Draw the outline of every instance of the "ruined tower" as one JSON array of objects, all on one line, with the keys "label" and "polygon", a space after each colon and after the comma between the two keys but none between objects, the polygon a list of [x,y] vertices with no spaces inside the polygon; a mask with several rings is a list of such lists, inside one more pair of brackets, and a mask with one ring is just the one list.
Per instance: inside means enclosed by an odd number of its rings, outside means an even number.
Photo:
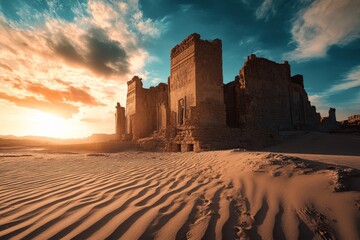
[{"label": "ruined tower", "polygon": [[240,95],[243,100],[239,112],[239,123],[240,127],[245,127],[251,129],[274,130],[274,131],[290,129],[292,128],[289,97],[290,93],[290,66],[286,60],[284,63],[278,63],[262,58],[257,57],[254,53],[248,57],[248,58],[239,74],[240,78]]},{"label": "ruined tower", "polygon": [[171,63],[170,76],[168,80],[169,92],[170,120],[171,126],[175,131],[175,136],[172,141],[173,146],[176,146],[176,151],[197,151],[201,149],[214,138],[219,135],[217,130],[226,126],[226,120],[223,90],[222,59],[222,45],[221,40],[217,39],[210,41],[202,40],[199,34],[193,33],[171,50]]},{"label": "ruined tower", "polygon": [[144,134],[144,124],[140,124],[142,122],[146,124],[147,120],[143,110],[143,104],[142,98],[143,94],[142,87],[142,79],[135,75],[131,80],[127,82],[128,88],[127,98],[126,105],[126,133],[130,135],[130,136],[135,139],[147,136]]},{"label": "ruined tower", "polygon": [[225,110],[223,92],[222,57],[222,45],[221,40],[217,39],[210,41],[200,39],[200,35],[195,33],[188,37],[178,45],[171,50],[171,73],[169,79],[170,112],[172,113],[173,122],[177,127],[186,126],[204,127],[225,126]]},{"label": "ruined tower", "polygon": [[125,109],[123,106],[122,108],[119,102],[118,102],[116,106],[115,121],[116,130],[116,134],[115,136],[116,140],[121,140],[122,138],[122,134],[126,133],[125,132]]},{"label": "ruined tower", "polygon": [[150,136],[155,131],[166,130],[168,119],[168,89],[167,84],[161,83],[157,87],[143,88],[142,79],[135,75],[128,83],[128,90],[126,106],[126,132],[130,138],[134,140]]}]

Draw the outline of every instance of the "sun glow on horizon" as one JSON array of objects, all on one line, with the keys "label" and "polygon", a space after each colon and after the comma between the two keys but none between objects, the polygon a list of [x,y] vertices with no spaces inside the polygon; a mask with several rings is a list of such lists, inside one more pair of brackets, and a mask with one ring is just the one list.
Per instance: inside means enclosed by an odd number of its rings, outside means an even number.
[{"label": "sun glow on horizon", "polygon": [[61,138],[68,138],[69,129],[71,129],[71,125],[69,124],[69,120],[67,120],[61,117],[51,114],[39,111],[34,111],[34,115],[30,117],[33,123],[32,126],[34,131],[38,133],[37,135],[42,136]]},{"label": "sun glow on horizon", "polygon": [[9,104],[4,101],[0,101],[0,109],[4,110],[7,114],[2,114],[0,118],[1,119],[0,130],[0,135],[7,136],[7,135],[20,137],[27,136],[39,136],[66,139],[74,139],[85,138],[97,133],[113,134],[115,132],[115,128],[113,124],[108,124],[113,122],[113,115],[110,110],[105,114],[100,115],[97,111],[90,112],[86,109],[82,110],[70,118],[65,118],[55,113],[51,113],[34,109],[24,108],[16,106],[13,104]]}]

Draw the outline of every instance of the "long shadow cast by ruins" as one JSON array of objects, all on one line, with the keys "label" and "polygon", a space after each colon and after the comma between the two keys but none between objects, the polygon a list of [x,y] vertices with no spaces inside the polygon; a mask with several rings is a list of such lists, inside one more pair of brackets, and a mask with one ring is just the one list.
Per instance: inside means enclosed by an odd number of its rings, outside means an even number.
[{"label": "long shadow cast by ruins", "polygon": [[325,162],[309,160],[297,157],[287,156],[280,154],[274,153],[270,153],[266,156],[270,161],[270,165],[278,165],[282,166],[290,164],[294,164],[296,168],[303,172],[305,174],[313,173],[327,170],[331,170],[335,172],[334,179],[336,182],[334,189],[335,192],[348,191],[360,191],[360,169],[353,168],[345,166],[338,164],[325,163]]},{"label": "long shadow cast by ruins", "polygon": [[266,151],[288,153],[311,154],[337,155],[352,156],[360,156],[360,135],[356,134],[335,134],[314,132],[293,136],[288,138],[284,140],[281,143],[261,150]]}]

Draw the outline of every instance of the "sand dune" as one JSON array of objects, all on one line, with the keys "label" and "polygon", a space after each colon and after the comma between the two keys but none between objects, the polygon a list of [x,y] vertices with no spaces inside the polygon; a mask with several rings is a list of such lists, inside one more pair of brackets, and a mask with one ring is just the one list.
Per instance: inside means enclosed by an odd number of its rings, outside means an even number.
[{"label": "sand dune", "polygon": [[156,153],[134,152],[103,154],[74,154],[18,153],[18,158],[11,154],[0,154],[0,239],[240,239],[359,239],[360,217],[359,169],[307,160],[275,153],[245,152],[229,150],[197,153]]}]

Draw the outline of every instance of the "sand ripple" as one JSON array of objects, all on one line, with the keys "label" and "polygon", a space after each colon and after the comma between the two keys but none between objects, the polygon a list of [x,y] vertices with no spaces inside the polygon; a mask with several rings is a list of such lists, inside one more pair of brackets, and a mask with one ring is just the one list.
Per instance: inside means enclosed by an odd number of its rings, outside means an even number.
[{"label": "sand ripple", "polygon": [[[238,153],[230,151],[217,151],[201,153],[147,153],[138,152],[110,154],[50,154],[20,155],[16,158],[5,158],[0,161],[0,239],[7,239],[241,239],[298,239],[296,238],[310,239],[315,236],[324,239],[357,239],[360,216],[356,205],[360,202],[359,191],[353,190],[340,193],[333,193],[333,169],[315,169],[297,160],[292,165],[291,158],[283,159],[287,164],[277,164],[281,156],[261,153]],[[324,195],[319,196],[319,188]]]}]

